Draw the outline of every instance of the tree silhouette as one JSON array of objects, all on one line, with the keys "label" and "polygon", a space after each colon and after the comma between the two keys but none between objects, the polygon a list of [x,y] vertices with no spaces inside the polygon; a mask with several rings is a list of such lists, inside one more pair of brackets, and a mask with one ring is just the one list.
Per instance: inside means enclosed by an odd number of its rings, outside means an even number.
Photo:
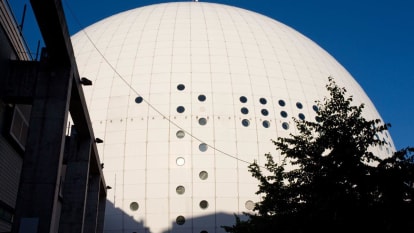
[{"label": "tree silhouette", "polygon": [[255,214],[245,213],[249,219],[243,222],[236,215],[236,225],[222,227],[228,232],[240,233],[255,232],[352,232],[413,232],[414,220],[413,192],[414,170],[413,155],[414,149],[409,147],[394,153],[391,157],[381,158],[374,154],[372,148],[382,146],[386,143],[375,136],[387,130],[390,124],[383,124],[379,119],[367,120],[362,116],[364,105],[352,106],[352,97],[346,97],[346,89],[337,86],[333,78],[329,77],[326,87],[329,93],[329,97],[318,103],[316,122],[294,119],[299,134],[272,141],[283,157],[283,162],[279,164],[275,163],[271,154],[266,154],[267,161],[263,169],[255,162],[249,166],[249,170],[259,182],[259,190],[255,193],[264,197],[255,205]]}]

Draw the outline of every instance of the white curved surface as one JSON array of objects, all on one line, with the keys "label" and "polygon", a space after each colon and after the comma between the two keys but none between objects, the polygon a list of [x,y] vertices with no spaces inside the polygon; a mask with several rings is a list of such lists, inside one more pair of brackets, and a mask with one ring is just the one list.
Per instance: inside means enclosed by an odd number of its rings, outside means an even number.
[{"label": "white curved surface", "polygon": [[[277,158],[278,154],[270,140],[296,132],[291,117],[297,117],[301,113],[308,119],[314,119],[315,113],[312,108],[316,100],[321,100],[326,94],[327,76],[333,76],[338,85],[346,87],[348,93],[354,96],[354,104],[365,103],[365,116],[370,119],[381,118],[372,103],[355,80],[335,59],[313,42],[289,27],[262,15],[242,9],[224,5],[201,2],[183,2],[152,5],[124,12],[98,22],[73,36],[72,40],[80,74],[93,81],[93,85],[84,87],[95,135],[104,139],[104,144],[98,144],[101,159],[105,164],[104,173],[107,184],[113,188],[108,191],[108,199],[116,208],[106,208],[105,232],[144,232],[144,226],[150,232],[223,232],[220,225],[231,225],[234,220],[233,213],[240,214],[260,198],[256,196],[257,183],[247,170],[248,162],[264,163],[264,154],[270,152]],[[394,148],[391,139],[388,135],[378,135],[389,142],[389,147],[376,150],[385,156]],[[177,225],[175,221],[181,214],[187,221],[182,225]],[[200,208],[199,203],[204,200],[208,202],[208,208]],[[177,194],[178,185],[185,188],[184,194]],[[135,201],[139,206],[137,210],[131,210],[130,206]],[[247,128],[241,124],[244,118],[250,122]],[[183,113],[176,112],[179,105],[185,108]],[[198,123],[201,118],[207,119],[205,126]],[[204,142],[207,146],[203,153],[199,147]],[[283,123],[291,124],[289,130],[283,129]],[[143,102],[135,103],[138,96],[143,96]],[[199,101],[198,95],[205,95],[205,101]],[[246,104],[239,101],[242,96],[247,98]],[[262,109],[268,110],[268,116],[262,115]],[[249,110],[247,114],[241,113],[243,107]],[[278,105],[280,100],[285,102],[285,106]],[[282,111],[287,113],[287,117],[280,116]],[[266,100],[265,104],[260,102],[261,97]],[[185,87],[179,91],[180,83]],[[263,127],[266,120],[269,127]],[[298,108],[297,103],[304,107]]]}]

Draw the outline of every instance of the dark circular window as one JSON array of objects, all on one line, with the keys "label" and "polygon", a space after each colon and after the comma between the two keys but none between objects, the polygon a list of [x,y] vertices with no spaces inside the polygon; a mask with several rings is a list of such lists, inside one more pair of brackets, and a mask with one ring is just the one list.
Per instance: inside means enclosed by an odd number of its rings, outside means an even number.
[{"label": "dark circular window", "polygon": [[185,89],[185,85],[181,84],[179,84],[178,86],[177,84],[177,89],[181,91]]},{"label": "dark circular window", "polygon": [[206,180],[208,177],[208,173],[205,171],[201,171],[199,174],[199,178],[202,180]]},{"label": "dark circular window", "polygon": [[283,118],[286,118],[288,115],[286,111],[281,111],[280,114]]},{"label": "dark circular window", "polygon": [[312,107],[315,112],[318,112],[319,110],[318,106],[314,105]]},{"label": "dark circular window", "polygon": [[208,208],[208,204],[209,205],[207,201],[206,200],[202,200],[199,204],[200,208],[203,209],[204,209]]},{"label": "dark circular window", "polygon": [[282,125],[283,129],[288,130],[289,128],[289,124],[287,122],[283,122]]},{"label": "dark circular window", "polygon": [[264,121],[263,121],[262,125],[264,126],[262,127],[269,128],[270,126],[270,122],[266,120]]},{"label": "dark circular window", "polygon": [[178,106],[177,109],[178,114],[179,113],[183,113],[185,110],[186,109],[182,106]]},{"label": "dark circular window", "polygon": [[201,152],[205,152],[206,151],[208,147],[206,143],[203,143],[199,144],[199,149]]},{"label": "dark circular window", "polygon": [[279,100],[278,102],[281,107],[282,105],[282,107],[286,105],[285,101],[283,100]]},{"label": "dark circular window", "polygon": [[130,210],[135,211],[137,211],[139,208],[139,204],[136,202],[131,202],[130,205]]},{"label": "dark circular window", "polygon": [[304,120],[305,120],[305,115],[303,113],[299,113],[298,115],[299,119]]},{"label": "dark circular window", "polygon": [[144,100],[143,99],[140,95],[139,97],[136,97],[135,100],[136,103],[140,103]]},{"label": "dark circular window", "polygon": [[297,101],[296,105],[298,109],[302,109],[303,107],[302,103],[298,102]]},{"label": "dark circular window", "polygon": [[181,186],[177,186],[176,189],[176,193],[180,195],[184,194],[185,192],[185,187],[180,185]]},{"label": "dark circular window", "polygon": [[240,98],[240,102],[245,103],[247,102],[247,98],[245,96],[241,96]]},{"label": "dark circular window", "polygon": [[206,125],[207,123],[207,119],[202,117],[202,119],[201,117],[198,121],[200,125]]},{"label": "dark circular window", "polygon": [[185,217],[180,215],[180,217],[179,215],[176,219],[176,223],[179,225],[183,225],[185,222]]},{"label": "dark circular window", "polygon": [[198,100],[201,102],[204,102],[206,100],[206,96],[202,94],[198,96]]},{"label": "dark circular window", "polygon": [[269,113],[267,109],[262,109],[261,111],[262,115],[267,116]]},{"label": "dark circular window", "polygon": [[316,122],[320,123],[322,121],[320,117],[318,116],[315,117]]},{"label": "dark circular window", "polygon": [[259,100],[261,104],[265,105],[267,102],[268,101],[264,98],[260,98]]},{"label": "dark circular window", "polygon": [[249,111],[246,107],[242,107],[241,110],[242,113],[244,114],[248,114],[249,112]]},{"label": "dark circular window", "polygon": [[242,121],[242,125],[246,127],[248,127],[250,123],[251,122],[247,119],[243,119]]}]

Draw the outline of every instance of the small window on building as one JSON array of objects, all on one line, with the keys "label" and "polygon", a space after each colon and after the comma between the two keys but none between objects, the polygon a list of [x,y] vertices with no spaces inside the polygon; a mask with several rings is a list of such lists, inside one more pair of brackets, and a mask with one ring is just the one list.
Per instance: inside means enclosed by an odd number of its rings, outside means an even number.
[{"label": "small window on building", "polygon": [[316,122],[320,123],[322,120],[319,116],[316,116],[315,118]]},{"label": "small window on building", "polygon": [[183,113],[185,110],[186,109],[182,106],[178,106],[177,109],[178,114],[179,113]]},{"label": "small window on building", "polygon": [[263,116],[267,116],[269,113],[267,109],[262,109],[261,112]]},{"label": "small window on building", "polygon": [[201,93],[198,97],[198,99],[200,102],[204,102],[206,100],[206,96],[202,94]]},{"label": "small window on building", "polygon": [[177,186],[176,189],[176,193],[180,195],[184,194],[185,192],[185,187],[180,185],[181,186]]},{"label": "small window on building", "polygon": [[202,117],[202,119],[201,117],[198,121],[200,125],[206,125],[207,123],[207,119]]},{"label": "small window on building", "polygon": [[315,112],[318,112],[319,110],[318,106],[314,105],[312,107]]},{"label": "small window on building", "polygon": [[202,180],[206,180],[208,177],[208,173],[205,171],[201,171],[199,174],[199,178]]},{"label": "small window on building", "polygon": [[209,204],[208,203],[206,200],[202,200],[199,204],[200,208],[203,209],[207,209]]},{"label": "small window on building", "polygon": [[259,101],[261,104],[265,105],[267,102],[268,101],[264,98],[260,98]]},{"label": "small window on building", "polygon": [[284,107],[286,104],[284,100],[279,100],[278,102],[280,106]]},{"label": "small window on building", "polygon": [[186,133],[182,130],[180,130],[176,132],[176,134],[177,138],[181,138],[179,139],[184,138],[185,134]]},{"label": "small window on building", "polygon": [[297,101],[296,106],[298,109],[302,109],[303,107],[302,103],[298,102]]},{"label": "small window on building", "polygon": [[248,127],[250,123],[251,122],[247,119],[243,119],[242,121],[242,125],[246,127]]},{"label": "small window on building", "polygon": [[289,128],[289,124],[287,122],[283,122],[282,125],[283,129],[288,130]]},{"label": "small window on building", "polygon": [[254,202],[250,200],[249,200],[245,202],[245,208],[248,210],[253,210],[255,206]]},{"label": "small window on building", "polygon": [[270,122],[266,120],[265,121],[264,120],[262,124],[264,128],[269,128],[270,126]]},{"label": "small window on building", "polygon": [[185,89],[185,85],[183,84],[179,84],[178,86],[177,84],[177,88],[180,92],[181,91]]},{"label": "small window on building", "polygon": [[181,225],[185,224],[185,217],[180,215],[180,217],[179,215],[176,219],[176,223],[179,225]]},{"label": "small window on building", "polygon": [[142,103],[143,99],[141,96],[139,96],[135,98],[135,102],[139,104],[140,103]]},{"label": "small window on building", "polygon": [[139,204],[136,202],[131,202],[130,205],[130,210],[133,211],[137,211],[139,208]]},{"label": "small window on building", "polygon": [[12,120],[10,124],[10,132],[9,130],[10,135],[17,143],[20,147],[20,148],[24,150],[25,148],[29,126],[29,121],[30,117],[31,107],[30,105],[15,105],[13,112]]},{"label": "small window on building", "polygon": [[208,147],[206,143],[202,143],[200,144],[199,145],[199,150],[202,152],[208,151],[207,150]]},{"label": "small window on building", "polygon": [[246,107],[242,107],[244,108],[241,108],[241,112],[244,114],[248,114],[249,112],[249,111]]},{"label": "small window on building", "polygon": [[180,157],[176,159],[176,164],[179,166],[183,166],[185,163],[185,159],[182,157]]},{"label": "small window on building", "polygon": [[283,118],[286,118],[288,115],[286,111],[281,111],[280,114]]},{"label": "small window on building", "polygon": [[298,115],[299,119],[304,120],[305,120],[305,115],[303,113],[299,113]]},{"label": "small window on building", "polygon": [[247,98],[245,96],[241,96],[239,99],[241,103],[246,103],[247,102]]}]

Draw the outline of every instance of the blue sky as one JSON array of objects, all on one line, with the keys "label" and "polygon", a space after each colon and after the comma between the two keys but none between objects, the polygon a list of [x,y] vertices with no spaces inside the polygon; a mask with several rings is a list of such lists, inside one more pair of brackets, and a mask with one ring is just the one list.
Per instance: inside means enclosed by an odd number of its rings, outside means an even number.
[{"label": "blue sky", "polygon": [[[364,89],[373,102],[385,122],[391,124],[390,133],[398,150],[408,146],[414,146],[414,19],[414,1],[410,0],[269,0],[212,0],[208,2],[220,3],[235,6],[260,13],[279,21],[293,28],[313,40],[332,55],[345,67]],[[129,0],[63,0],[70,33],[73,34],[85,27],[106,17],[132,8],[169,1]],[[34,17],[28,0],[9,0],[18,22],[21,22],[23,6],[26,2],[28,6],[23,31],[32,53],[36,53],[37,42],[41,37],[34,23]]]}]

